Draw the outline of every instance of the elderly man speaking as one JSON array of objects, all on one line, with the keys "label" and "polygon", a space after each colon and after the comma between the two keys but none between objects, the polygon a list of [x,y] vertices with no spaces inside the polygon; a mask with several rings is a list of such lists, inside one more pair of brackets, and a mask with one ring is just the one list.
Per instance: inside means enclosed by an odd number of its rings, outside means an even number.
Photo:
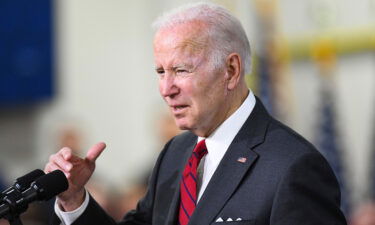
[{"label": "elderly man speaking", "polygon": [[[175,137],[166,144],[157,161],[150,179],[148,191],[135,210],[128,212],[119,224],[126,225],[206,225],[212,224],[255,225],[343,225],[347,222],[340,210],[340,191],[335,177],[327,162],[308,141],[269,115],[258,98],[246,86],[244,75],[250,71],[250,45],[240,22],[225,9],[217,5],[206,3],[199,3],[182,7],[162,16],[154,23],[156,30],[154,45],[155,69],[159,79],[159,90],[162,97],[168,105],[178,127],[187,131]],[[73,224],[102,225],[117,224],[101,208],[83,187],[95,169],[95,162],[105,147],[105,143],[99,143],[88,150],[86,158],[80,158],[72,154],[71,148],[64,148],[51,157],[45,168],[46,173],[57,169],[63,170],[70,182],[69,189],[57,197],[54,224]]]}]

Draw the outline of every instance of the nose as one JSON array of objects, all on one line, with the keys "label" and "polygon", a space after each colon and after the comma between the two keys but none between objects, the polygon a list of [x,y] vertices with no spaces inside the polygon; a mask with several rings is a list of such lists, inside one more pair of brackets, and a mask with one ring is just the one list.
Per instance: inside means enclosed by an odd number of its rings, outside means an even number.
[{"label": "nose", "polygon": [[175,79],[175,77],[167,72],[165,72],[167,73],[163,76],[159,78],[159,91],[163,98],[168,98],[166,97],[172,98],[178,94],[179,93],[179,89],[176,84]]}]

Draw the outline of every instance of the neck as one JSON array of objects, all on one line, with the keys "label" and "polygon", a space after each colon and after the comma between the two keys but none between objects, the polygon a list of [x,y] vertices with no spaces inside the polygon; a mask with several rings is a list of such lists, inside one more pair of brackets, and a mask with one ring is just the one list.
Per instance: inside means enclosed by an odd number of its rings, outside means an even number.
[{"label": "neck", "polygon": [[225,110],[227,112],[222,114],[224,115],[214,124],[216,125],[206,129],[198,130],[192,132],[198,136],[207,138],[208,137],[228,118],[240,107],[247,97],[249,93],[249,90],[245,84],[244,86],[233,91],[228,93],[228,98],[226,101],[228,104]]}]

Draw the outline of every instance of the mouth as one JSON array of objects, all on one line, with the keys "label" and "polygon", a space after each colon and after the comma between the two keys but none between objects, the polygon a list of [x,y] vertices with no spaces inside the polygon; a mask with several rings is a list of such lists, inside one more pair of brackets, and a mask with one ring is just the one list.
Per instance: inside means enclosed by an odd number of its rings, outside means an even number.
[{"label": "mouth", "polygon": [[171,109],[174,114],[179,114],[184,112],[188,107],[188,105],[174,105],[170,106]]}]

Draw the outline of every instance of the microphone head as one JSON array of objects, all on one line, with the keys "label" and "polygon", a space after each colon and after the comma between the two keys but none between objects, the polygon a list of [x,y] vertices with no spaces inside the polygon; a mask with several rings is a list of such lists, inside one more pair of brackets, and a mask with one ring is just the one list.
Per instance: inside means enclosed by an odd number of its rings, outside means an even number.
[{"label": "microphone head", "polygon": [[55,170],[37,179],[31,186],[33,188],[38,191],[38,200],[48,200],[60,193],[63,192],[68,189],[68,181],[63,172],[59,170]]},{"label": "microphone head", "polygon": [[46,174],[42,171],[43,170],[37,169],[32,171],[27,174],[16,179],[14,186],[18,191],[22,192],[29,188],[32,182],[33,182],[38,178]]}]

